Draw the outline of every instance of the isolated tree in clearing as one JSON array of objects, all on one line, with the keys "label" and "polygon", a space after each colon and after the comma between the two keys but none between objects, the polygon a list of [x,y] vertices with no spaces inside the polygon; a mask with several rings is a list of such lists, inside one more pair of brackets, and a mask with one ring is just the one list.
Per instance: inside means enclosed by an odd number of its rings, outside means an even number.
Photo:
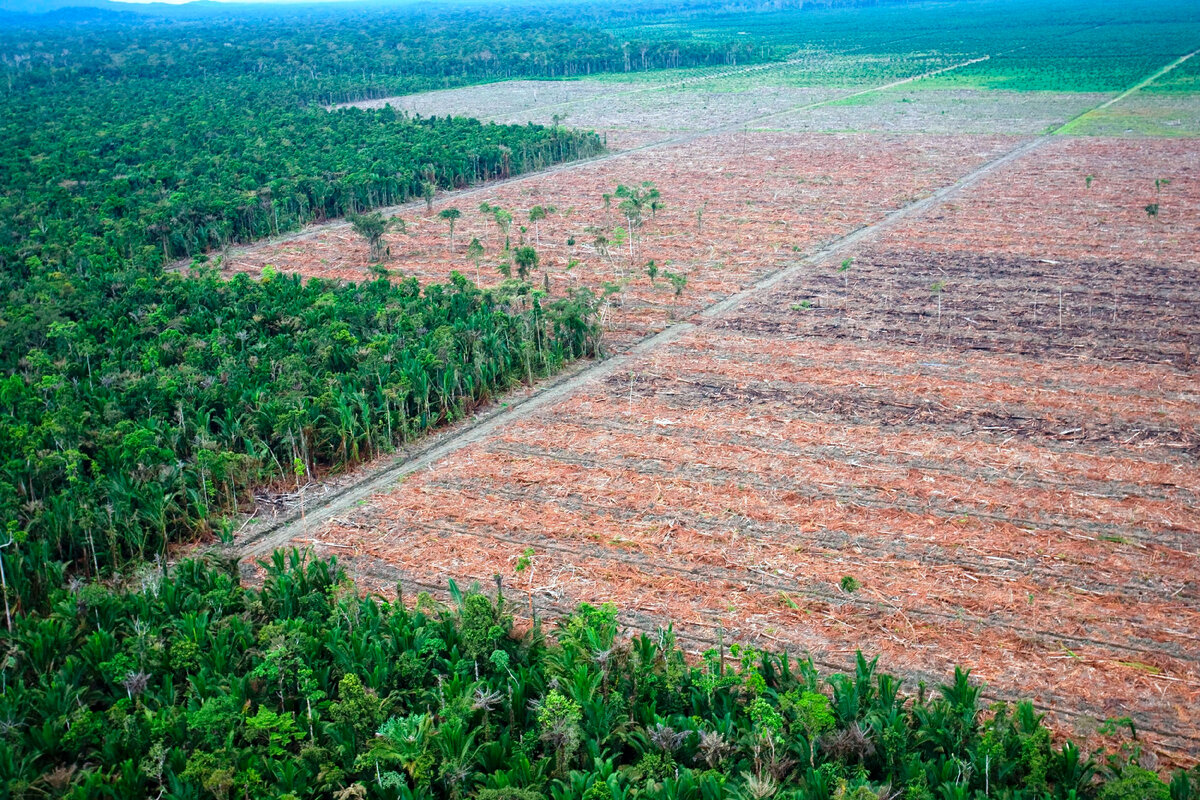
[{"label": "isolated tree in clearing", "polygon": [[[487,215],[492,214],[493,208],[490,203],[485,201],[480,203],[478,209],[482,214]],[[487,229],[485,225],[485,238],[487,235]]]},{"label": "isolated tree in clearing", "polygon": [[438,216],[442,219],[447,221],[449,228],[450,249],[453,251],[454,247],[454,230],[456,221],[461,217],[461,210],[451,207],[443,209],[439,212]]},{"label": "isolated tree in clearing", "polygon": [[478,238],[472,238],[467,249],[467,255],[471,258],[474,263],[476,272],[476,284],[480,279],[480,263],[484,255],[485,251],[483,246]]},{"label": "isolated tree in clearing", "polygon": [[493,218],[500,231],[500,234],[503,240],[503,246],[505,250],[509,249],[508,231],[513,219],[512,214],[504,209],[499,207],[491,207]]},{"label": "isolated tree in clearing", "polygon": [[535,245],[540,247],[540,221],[546,218],[557,211],[556,207],[552,205],[544,206],[540,205],[536,205],[529,210],[529,220],[534,225],[535,235]]},{"label": "isolated tree in clearing", "polygon": [[397,216],[386,220],[380,211],[376,211],[365,214],[353,214],[349,218],[352,228],[367,241],[370,250],[369,257],[374,264],[385,260],[389,255],[388,249],[383,239],[383,235],[390,229],[405,230],[404,221]]},{"label": "isolated tree in clearing", "polygon": [[519,246],[513,253],[514,261],[517,267],[519,277],[523,280],[527,279],[531,271],[538,268],[539,260],[538,254],[534,248],[530,246]]},{"label": "isolated tree in clearing", "polygon": [[619,208],[627,220],[629,227],[629,239],[630,259],[631,265],[635,257],[635,245],[636,231],[644,224],[644,211],[649,210],[652,216],[664,208],[664,204],[660,201],[660,194],[653,182],[645,181],[638,187],[627,187],[619,184],[615,191],[616,196],[621,198]]}]

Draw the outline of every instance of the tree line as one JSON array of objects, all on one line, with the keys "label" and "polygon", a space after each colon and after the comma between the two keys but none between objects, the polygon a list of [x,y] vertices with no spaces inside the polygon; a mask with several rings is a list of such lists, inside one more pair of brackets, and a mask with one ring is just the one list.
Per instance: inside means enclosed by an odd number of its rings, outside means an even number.
[{"label": "tree line", "polygon": [[241,274],[228,281],[203,268],[191,274],[124,272],[72,283],[51,274],[31,283],[48,303],[14,307],[5,323],[2,356],[13,369],[0,380],[0,513],[14,542],[2,553],[7,567],[5,599],[21,612],[40,606],[53,582],[52,562],[65,562],[95,578],[132,560],[164,556],[167,544],[220,533],[218,520],[247,501],[250,488],[295,477],[297,464],[308,475],[368,458],[447,420],[454,419],[519,380],[532,380],[574,358],[594,354],[597,338],[594,301],[585,293],[549,300],[522,283],[485,293],[456,273],[451,283],[420,287],[414,279],[341,284],[266,271],[258,281]]}]

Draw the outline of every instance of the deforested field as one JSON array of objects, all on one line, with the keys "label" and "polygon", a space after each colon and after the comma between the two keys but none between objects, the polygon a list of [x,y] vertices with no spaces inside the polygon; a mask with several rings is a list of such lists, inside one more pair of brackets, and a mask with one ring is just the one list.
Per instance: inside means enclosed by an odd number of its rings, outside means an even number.
[{"label": "deforested field", "polygon": [[[552,400],[446,450],[433,463],[318,527],[290,528],[291,542],[338,555],[367,586],[418,591],[504,575],[540,613],[562,613],[581,602],[615,601],[628,625],[648,629],[671,622],[696,652],[721,639],[812,654],[821,664],[844,668],[861,648],[916,683],[966,664],[997,699],[1030,694],[1062,730],[1094,737],[1102,720],[1127,715],[1159,751],[1186,762],[1200,753],[1200,460],[1200,262],[1200,145],[1182,136],[1106,135],[1123,102],[1145,105],[1140,91],[1089,114],[1119,93],[1093,81],[1083,92],[995,90],[973,73],[954,86],[951,71],[873,93],[869,89],[956,63],[951,59],[893,75],[807,81],[798,66],[757,70],[689,82],[667,74],[659,86],[579,81],[539,88],[501,84],[403,99],[426,114],[476,112],[502,121],[582,119],[609,138],[609,157],[440,201],[464,210],[451,252],[444,223],[420,206],[406,207],[407,234],[391,234],[396,270],[430,281],[457,269],[487,285],[501,280],[487,254],[477,267],[464,252],[473,236],[491,253],[499,233],[478,203],[512,209],[518,225],[535,204],[558,211],[524,234],[543,254],[541,279],[549,292],[608,287],[606,369],[582,373]],[[232,254],[227,268],[257,272],[266,263],[315,275],[360,279],[368,263],[348,231],[333,229]],[[637,231],[634,250],[595,241],[623,221],[602,195],[644,180],[660,188],[665,207]],[[1171,95],[1178,117],[1196,113],[1196,95]],[[687,276],[678,294],[661,272]]]},{"label": "deforested field", "polygon": [[0,126],[0,498],[0,797],[435,800],[1200,800],[1200,5],[1188,0],[801,0],[457,3],[151,3],[70,8],[71,0],[0,0],[0,87],[9,113]]}]

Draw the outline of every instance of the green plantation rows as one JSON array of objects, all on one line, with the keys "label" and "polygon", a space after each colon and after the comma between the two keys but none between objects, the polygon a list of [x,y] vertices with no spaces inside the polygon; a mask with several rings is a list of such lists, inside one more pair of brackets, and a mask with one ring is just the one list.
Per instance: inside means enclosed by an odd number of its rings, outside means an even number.
[{"label": "green plantation rows", "polygon": [[[1194,2],[1176,0],[1150,5],[1113,0],[1044,2],[1032,0],[976,0],[954,4],[922,3],[860,5],[842,4],[746,15],[703,16],[643,30],[632,27],[630,35],[678,35],[690,25],[694,35],[718,40],[729,35],[760,43],[761,51],[777,59],[801,57],[802,65],[788,70],[772,70],[763,80],[767,84],[826,86],[867,85],[901,78],[953,63],[990,55],[989,60],[937,76],[919,85],[1033,91],[1115,92],[1123,90],[1183,54],[1200,47],[1200,15]],[[754,86],[754,74],[729,79],[730,86],[741,80]]]},{"label": "green plantation rows", "polygon": [[1142,92],[1167,95],[1200,93],[1200,54],[1192,57],[1162,77],[1142,89]]},{"label": "green plantation rows", "polygon": [[32,302],[5,316],[3,358],[13,371],[0,381],[0,512],[17,543],[5,551],[9,601],[22,611],[37,607],[52,584],[51,562],[70,561],[89,574],[160,554],[166,545],[208,532],[215,516],[235,510],[250,486],[363,460],[462,412],[486,397],[595,351],[593,308],[588,294],[544,303],[523,284],[484,294],[463,278],[421,290],[414,279],[343,285],[268,274],[259,282],[242,275],[226,282],[211,272],[189,276],[128,271],[80,282],[52,272],[31,282]]},{"label": "green plantation rows", "polygon": [[1186,800],[1200,796],[1199,774],[1177,773],[1170,786],[1135,764],[1136,748],[1099,764],[1068,743],[1058,747],[1029,704],[981,710],[980,689],[961,671],[944,687],[907,687],[860,657],[855,674],[820,677],[810,662],[748,649],[713,649],[689,663],[669,631],[627,639],[618,635],[613,608],[583,607],[549,635],[513,632],[509,603],[452,587],[448,609],[421,595],[414,608],[359,596],[332,563],[276,554],[259,591],[240,587],[236,572],[193,561],[140,576],[141,589],[125,593],[96,585],[57,591],[47,614],[22,615],[10,637],[0,705],[0,794],[9,797],[129,798],[477,798],[481,800],[698,800],[790,798],[797,800]]}]

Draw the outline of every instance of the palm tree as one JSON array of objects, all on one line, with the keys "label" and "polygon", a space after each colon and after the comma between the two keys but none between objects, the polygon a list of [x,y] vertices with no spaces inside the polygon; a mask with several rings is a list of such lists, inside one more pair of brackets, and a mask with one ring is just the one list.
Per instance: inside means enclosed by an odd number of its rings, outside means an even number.
[{"label": "palm tree", "polygon": [[461,216],[461,211],[456,208],[450,207],[440,211],[438,216],[448,222],[449,228],[450,248],[452,252],[454,248],[454,233],[455,223]]},{"label": "palm tree", "polygon": [[653,217],[664,206],[660,199],[660,194],[651,181],[644,181],[640,187],[627,187],[619,184],[614,194],[622,199],[619,207],[629,223],[629,235],[630,257],[632,263],[634,256],[634,240],[637,229],[641,227],[644,221],[644,210],[649,209]]},{"label": "palm tree", "polygon": [[469,244],[467,250],[467,254],[474,262],[476,269],[476,284],[480,279],[480,263],[485,252],[483,247],[478,238],[473,238]]},{"label": "palm tree", "polygon": [[0,544],[0,590],[3,594],[5,607],[7,630],[12,631],[12,619],[8,597],[7,580],[4,570],[3,557],[3,550],[8,547],[14,544],[15,540],[14,532],[16,527],[15,521],[9,521],[6,532],[7,536],[7,540],[4,544]]},{"label": "palm tree", "polygon": [[514,260],[517,265],[519,277],[523,280],[527,279],[531,270],[537,269],[539,260],[538,254],[534,248],[529,246],[520,246],[514,252]]},{"label": "palm tree", "polygon": [[492,209],[493,217],[504,239],[504,248],[508,249],[509,245],[508,236],[508,229],[513,219],[512,214],[502,208],[493,206]]},{"label": "palm tree", "polygon": [[427,207],[427,214],[431,214],[436,189],[434,184],[430,181],[426,181],[422,183],[421,190],[421,195],[425,202]]},{"label": "palm tree", "polygon": [[368,214],[353,214],[348,217],[355,232],[362,236],[367,240],[370,250],[370,261],[377,263],[384,261],[389,254],[386,245],[383,240],[384,233],[393,227],[402,231],[406,228],[402,219],[395,217],[386,220],[380,211],[376,211]]},{"label": "palm tree", "polygon": [[[483,214],[488,215],[493,213],[493,207],[487,202],[485,201],[479,204],[479,211]],[[487,234],[487,229],[485,225],[485,238]]]},{"label": "palm tree", "polygon": [[537,205],[529,210],[529,219],[535,228],[535,244],[540,247],[540,233],[539,222],[557,211],[556,207],[552,205],[545,206]]}]

